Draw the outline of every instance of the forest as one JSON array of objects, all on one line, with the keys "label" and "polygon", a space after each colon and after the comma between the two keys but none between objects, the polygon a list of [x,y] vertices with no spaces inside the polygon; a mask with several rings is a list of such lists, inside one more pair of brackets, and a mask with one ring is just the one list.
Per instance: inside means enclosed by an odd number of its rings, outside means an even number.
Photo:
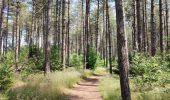
[{"label": "forest", "polygon": [[170,0],[0,0],[0,100],[170,100],[170,17]]}]

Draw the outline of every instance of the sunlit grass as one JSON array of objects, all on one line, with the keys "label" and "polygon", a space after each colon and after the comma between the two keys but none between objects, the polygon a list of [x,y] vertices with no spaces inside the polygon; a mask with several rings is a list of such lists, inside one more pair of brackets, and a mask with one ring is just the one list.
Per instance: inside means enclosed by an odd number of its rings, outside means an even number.
[{"label": "sunlit grass", "polygon": [[108,76],[104,78],[100,81],[100,85],[99,88],[101,92],[101,94],[104,100],[121,100],[120,95],[120,88],[119,81],[116,76],[114,77],[115,78]]},{"label": "sunlit grass", "polygon": [[67,98],[65,94],[65,90],[66,88],[70,88],[77,82],[81,79],[81,74],[78,72],[74,70],[66,70],[68,71],[56,72],[52,73],[46,77],[45,78],[43,74],[38,74],[30,75],[24,82],[19,80],[18,83],[16,83],[14,87],[10,90],[9,95],[9,99],[12,100],[63,100]]},{"label": "sunlit grass", "polygon": [[[136,91],[134,87],[133,83],[130,84],[132,88],[131,87],[131,92],[132,100],[170,100],[170,86],[167,85],[166,87],[155,87],[154,89],[146,91],[140,92],[141,91]],[[109,76],[107,77],[106,77],[101,80],[99,88],[101,92],[101,94],[104,100],[121,100],[121,98],[120,85],[118,76]]]}]

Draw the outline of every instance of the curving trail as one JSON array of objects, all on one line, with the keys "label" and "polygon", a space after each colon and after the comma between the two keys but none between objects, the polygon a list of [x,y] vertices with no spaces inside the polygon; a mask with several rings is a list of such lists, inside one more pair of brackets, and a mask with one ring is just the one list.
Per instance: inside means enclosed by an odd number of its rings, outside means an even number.
[{"label": "curving trail", "polygon": [[73,89],[69,90],[70,95],[71,95],[69,99],[70,100],[102,100],[102,98],[98,89],[99,83],[99,81],[102,77],[103,76],[95,75],[91,77],[90,77],[83,81],[79,83],[75,86],[74,87]]}]

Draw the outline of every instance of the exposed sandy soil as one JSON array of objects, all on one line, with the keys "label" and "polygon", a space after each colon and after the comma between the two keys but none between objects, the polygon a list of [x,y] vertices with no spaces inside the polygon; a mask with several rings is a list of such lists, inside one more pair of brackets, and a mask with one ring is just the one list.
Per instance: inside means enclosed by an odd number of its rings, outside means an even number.
[{"label": "exposed sandy soil", "polygon": [[69,90],[69,94],[70,96],[69,100],[102,100],[102,98],[100,94],[98,86],[99,86],[99,80],[103,77],[101,76],[95,75],[91,77],[90,77],[85,80],[80,82],[76,85],[75,85],[73,89]]}]

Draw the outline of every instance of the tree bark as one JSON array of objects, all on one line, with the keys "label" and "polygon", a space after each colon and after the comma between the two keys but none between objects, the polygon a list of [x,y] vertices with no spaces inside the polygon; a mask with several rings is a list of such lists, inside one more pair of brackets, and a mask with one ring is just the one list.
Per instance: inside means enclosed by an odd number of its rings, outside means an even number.
[{"label": "tree bark", "polygon": [[106,16],[107,26],[105,27],[108,27],[107,30],[108,46],[109,58],[108,56],[109,60],[109,71],[111,75],[112,73],[112,48],[111,43],[112,45],[111,41],[112,43],[111,39],[112,41],[112,37],[111,33],[112,35],[111,31],[110,22],[109,9],[108,0],[106,0]]},{"label": "tree bark", "polygon": [[137,32],[136,28],[137,30],[136,25],[136,21],[137,23],[136,18],[136,0],[133,0],[133,21],[132,25],[133,29],[132,40],[133,38],[132,42],[133,40],[133,50],[138,50],[137,39]]},{"label": "tree bark", "polygon": [[99,30],[99,12],[100,8],[99,10],[100,4],[99,0],[97,0],[97,16],[96,29],[96,54],[98,51],[98,42]]},{"label": "tree bark", "polygon": [[89,23],[90,9],[90,0],[86,0],[86,10],[85,23],[85,28],[86,42],[86,69],[89,69],[90,68],[89,61],[89,52],[90,46],[89,33]]},{"label": "tree bark", "polygon": [[138,40],[138,49],[140,50],[137,50],[141,52],[142,50],[142,28],[141,24],[142,26],[141,21],[141,9],[140,11],[141,5],[141,0],[136,0],[136,4],[137,16],[137,24],[138,36],[137,34]]},{"label": "tree bark", "polygon": [[66,21],[65,16],[66,18],[65,13],[65,0],[63,0],[62,3],[62,53],[61,60],[63,69],[64,71],[66,67],[65,64],[66,60],[65,57],[66,51],[65,53],[66,49],[65,51],[66,47],[65,45],[66,43],[66,24],[65,26],[66,22],[65,24]]},{"label": "tree bark", "polygon": [[0,15],[1,13],[0,18],[0,58],[2,56],[3,52],[2,53],[3,49],[3,42],[2,44],[3,40],[3,19],[5,7],[5,0],[3,0],[1,1],[2,7],[1,6],[1,11]]},{"label": "tree bark", "polygon": [[151,55],[154,56],[155,56],[156,52],[156,46],[157,38],[156,29],[155,16],[155,0],[151,0]]},{"label": "tree bark", "polygon": [[16,3],[16,42],[15,55],[16,71],[18,70],[19,56],[19,50],[20,40],[19,36],[20,38],[20,30],[19,26],[20,16],[20,3],[18,0]]},{"label": "tree bark", "polygon": [[51,45],[50,47],[51,43],[50,39],[51,25],[52,21],[51,20],[51,12],[52,2],[53,1],[49,0],[47,2],[47,11],[46,26],[46,32],[45,36],[46,34],[45,39],[45,67],[44,65],[45,69],[44,71],[45,75],[50,73],[50,69],[51,63],[50,63],[51,49]]},{"label": "tree bark", "polygon": [[68,0],[68,16],[67,29],[67,63],[69,67],[70,64],[69,60],[70,58],[70,0]]},{"label": "tree bark", "polygon": [[164,38],[163,40],[164,36],[164,29],[163,25],[164,27],[163,22],[164,24],[163,16],[164,18],[163,11],[163,0],[159,0],[159,26],[160,30],[159,28],[160,36],[160,50],[162,54],[164,51]]},{"label": "tree bark", "polygon": [[166,50],[168,51],[170,47],[169,44],[169,11],[168,4],[168,0],[165,0],[165,4],[166,8],[165,6],[166,12],[166,36],[167,34],[166,38],[167,37]]},{"label": "tree bark", "polygon": [[129,63],[128,58],[128,54],[127,41],[125,32],[124,27],[123,7],[123,3],[122,0],[115,0],[116,11],[116,15],[117,31],[117,43],[118,57],[118,61],[120,80],[121,90],[122,100],[131,100],[130,89],[129,85],[128,72]]}]

